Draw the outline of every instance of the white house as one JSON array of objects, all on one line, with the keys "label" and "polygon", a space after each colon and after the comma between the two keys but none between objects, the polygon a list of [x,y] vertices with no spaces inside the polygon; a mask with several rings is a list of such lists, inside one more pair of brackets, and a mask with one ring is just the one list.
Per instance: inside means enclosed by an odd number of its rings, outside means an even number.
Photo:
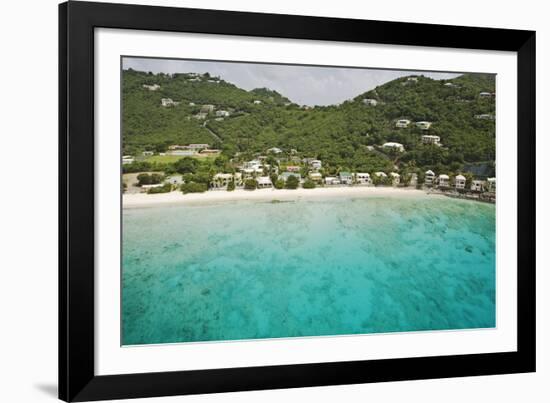
[{"label": "white house", "polygon": [[489,92],[480,92],[479,95],[481,98],[488,98],[492,97],[492,94]]},{"label": "white house", "polygon": [[355,175],[356,183],[361,184],[371,184],[372,182],[369,173],[356,173]]},{"label": "white house", "polygon": [[156,188],[164,186],[164,184],[163,183],[159,183],[157,184],[147,184],[141,185],[141,187],[142,191],[146,191],[153,188]]},{"label": "white house", "polygon": [[384,179],[387,178],[387,174],[385,172],[377,171],[379,172],[375,172],[374,174],[376,177]]},{"label": "white house", "polygon": [[419,121],[415,123],[417,128],[421,129],[422,130],[427,130],[431,127],[432,123],[427,121]]},{"label": "white house", "polygon": [[416,82],[418,81],[418,77],[412,76],[413,77],[408,77],[407,80],[409,82]]},{"label": "white house", "polygon": [[322,161],[320,160],[311,160],[309,163],[310,167],[313,169],[321,169],[322,167]]},{"label": "white house", "polygon": [[225,110],[219,110],[217,111],[216,112],[216,116],[219,117],[228,117],[230,116],[230,112],[229,112]]},{"label": "white house", "polygon": [[268,188],[272,187],[272,184],[271,180],[269,176],[261,176],[257,178],[256,179],[258,188]]},{"label": "white house", "polygon": [[378,103],[379,102],[375,99],[371,99],[367,98],[368,99],[363,99],[363,103],[368,106],[376,106]]},{"label": "white house", "polygon": [[464,176],[459,174],[455,178],[455,188],[458,189],[465,189],[466,182],[466,178]]},{"label": "white house", "polygon": [[197,119],[202,120],[206,119],[207,115],[207,113],[200,112],[193,116]]},{"label": "white house", "polygon": [[388,143],[384,143],[382,147],[385,148],[391,148],[395,150],[400,152],[404,152],[405,151],[404,147],[401,143],[391,142],[386,142]]},{"label": "white house", "polygon": [[398,185],[400,182],[400,175],[398,173],[392,172],[391,171],[390,176],[392,180],[392,184],[394,185]]},{"label": "white house", "polygon": [[254,100],[253,103],[254,104],[258,105],[262,103],[262,101],[258,100]]},{"label": "white house", "polygon": [[142,154],[144,156],[153,156],[154,154],[154,152],[152,151],[143,151]]},{"label": "white house", "polygon": [[338,174],[340,183],[349,185],[353,184],[353,176],[350,172],[344,171],[343,171]]},{"label": "white house", "polygon": [[440,137],[436,135],[422,135],[421,140],[423,144],[427,144],[440,145]]},{"label": "white house", "polygon": [[473,180],[471,184],[470,189],[471,191],[482,192],[484,192],[483,191],[485,187],[485,181],[481,180]]},{"label": "white house", "polygon": [[337,177],[327,177],[329,176],[325,177],[325,184],[328,185],[336,185],[340,184],[340,183]]},{"label": "white house", "polygon": [[494,120],[495,118],[495,116],[491,114],[477,114],[479,115],[475,115],[476,120],[477,119],[486,120]]},{"label": "white house", "polygon": [[188,79],[189,82],[199,82],[202,80],[198,77],[194,77],[196,78]]},{"label": "white house", "polygon": [[196,106],[197,105],[193,102],[189,102],[189,104],[188,105],[192,107]]},{"label": "white house", "polygon": [[168,107],[175,106],[179,105],[179,102],[176,102],[174,101],[170,98],[162,98],[161,101],[161,105],[164,107]]},{"label": "white house", "polygon": [[432,185],[434,184],[435,174],[432,170],[429,170],[425,172],[425,181],[424,181],[426,185]]},{"label": "white house", "polygon": [[212,188],[217,189],[222,189],[227,188],[228,184],[232,181],[234,181],[236,186],[242,186],[242,175],[239,173],[234,174],[224,173],[218,173],[214,175],[214,176],[210,184]]},{"label": "white house", "polygon": [[406,128],[410,125],[411,121],[407,119],[399,119],[398,121],[397,119],[395,126],[398,128]]},{"label": "white house", "polygon": [[455,87],[456,85],[454,83],[448,82],[444,84],[444,86],[449,87]]},{"label": "white house", "polygon": [[122,164],[130,164],[134,162],[135,160],[133,156],[132,156],[127,155],[122,157]]},{"label": "white house", "polygon": [[200,144],[190,144],[186,147],[189,149],[198,151],[200,150],[207,149],[209,148],[209,144],[202,144],[198,143]]},{"label": "white house", "polygon": [[257,160],[252,160],[250,161],[244,162],[242,166],[243,169],[255,169],[261,167],[262,165],[261,161]]},{"label": "white house", "polygon": [[445,174],[440,174],[437,179],[437,183],[438,187],[449,187],[449,176]]},{"label": "white house", "polygon": [[496,192],[496,178],[494,177],[490,177],[492,178],[487,178],[487,191],[490,192]]},{"label": "white house", "polygon": [[143,88],[145,88],[149,90],[150,91],[156,91],[161,88],[160,85],[156,84],[151,85],[145,84],[143,84]]},{"label": "white house", "polygon": [[166,153],[167,155],[180,156],[192,156],[196,154],[196,151],[187,149],[174,149],[176,150],[171,150]]},{"label": "white house", "polygon": [[281,149],[276,147],[272,147],[267,150],[268,153],[278,154],[282,153],[282,150]]}]

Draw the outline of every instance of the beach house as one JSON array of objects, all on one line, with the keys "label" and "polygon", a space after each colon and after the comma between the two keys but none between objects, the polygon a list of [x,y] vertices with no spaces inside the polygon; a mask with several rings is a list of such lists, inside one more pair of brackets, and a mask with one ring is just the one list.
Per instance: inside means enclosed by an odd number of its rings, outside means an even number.
[{"label": "beach house", "polygon": [[399,119],[398,121],[397,119],[395,126],[398,128],[406,128],[410,125],[411,121],[407,119]]},{"label": "beach house", "polygon": [[485,181],[481,180],[473,180],[470,187],[470,190],[476,192],[483,192],[483,191],[485,187]]},{"label": "beach house", "polygon": [[492,178],[487,178],[487,191],[490,192],[496,192],[496,178],[494,177],[490,177]]},{"label": "beach house", "polygon": [[353,177],[351,173],[346,171],[343,171],[338,174],[340,183],[349,185],[353,184]]},{"label": "beach house", "polygon": [[322,161],[320,160],[311,160],[309,163],[310,167],[313,169],[317,170],[322,168]]},{"label": "beach house", "polygon": [[449,187],[449,176],[445,174],[440,174],[437,178],[437,183],[438,187],[442,188],[446,188]]},{"label": "beach house", "polygon": [[322,177],[321,173],[317,172],[309,172],[308,176],[309,178],[310,179],[315,182],[322,182]]},{"label": "beach house", "polygon": [[434,184],[435,174],[432,170],[429,170],[425,172],[425,179],[424,183],[427,185],[431,185],[430,186]]},{"label": "beach house", "polygon": [[436,135],[422,135],[421,140],[423,144],[429,144],[436,145],[440,145],[440,137]]},{"label": "beach house", "polygon": [[376,99],[366,98],[368,99],[363,99],[363,103],[368,106],[375,106],[379,103],[378,102]]},{"label": "beach house", "polygon": [[462,174],[461,176],[460,174],[455,177],[455,182],[454,182],[456,190],[457,189],[465,189],[466,183],[466,179]]},{"label": "beach house", "polygon": [[261,176],[257,178],[256,177],[257,187],[260,188],[270,188],[272,187],[272,183],[270,177],[268,176]]},{"label": "beach house", "polygon": [[385,172],[379,171],[377,172],[375,172],[374,175],[379,178],[383,178],[381,179],[387,178],[387,174]]},{"label": "beach house", "polygon": [[404,146],[400,143],[394,142],[386,142],[388,143],[384,143],[382,147],[387,149],[391,149],[395,150],[399,152],[404,152],[405,150]]},{"label": "beach house", "polygon": [[340,183],[337,177],[325,177],[325,184],[328,185],[336,185],[340,184]]},{"label": "beach house", "polygon": [[390,175],[392,181],[392,185],[397,186],[400,182],[400,176],[399,174],[395,172],[392,172],[388,175]]},{"label": "beach house", "polygon": [[355,175],[356,183],[359,184],[371,184],[372,182],[369,173],[356,173]]},{"label": "beach house", "polygon": [[427,130],[431,127],[432,123],[427,121],[419,121],[415,123],[416,127],[422,130]]},{"label": "beach house", "polygon": [[286,181],[290,176],[294,176],[295,177],[300,181],[301,181],[301,176],[299,173],[289,172],[283,172],[279,177],[279,179],[281,179],[286,182]]}]

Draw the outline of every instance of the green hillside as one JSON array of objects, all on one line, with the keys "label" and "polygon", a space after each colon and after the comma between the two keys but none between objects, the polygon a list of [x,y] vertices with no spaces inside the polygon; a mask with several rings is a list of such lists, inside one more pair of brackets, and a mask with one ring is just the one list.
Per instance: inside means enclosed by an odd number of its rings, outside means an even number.
[{"label": "green hillside", "polygon": [[[293,104],[281,94],[265,88],[246,91],[220,78],[205,75],[198,78],[190,74],[164,75],[125,70],[123,74],[123,134],[124,154],[136,154],[144,150],[164,151],[169,144],[207,143],[222,150],[231,159],[238,152],[246,156],[265,152],[267,148],[278,147],[287,152],[294,148],[302,156],[320,158],[328,171],[347,169],[369,172],[392,169],[394,165],[457,171],[466,165],[495,160],[495,125],[493,119],[476,119],[474,115],[495,115],[494,97],[481,98],[480,92],[495,92],[495,80],[493,75],[466,74],[452,80],[441,81],[419,76],[416,81],[400,78],[387,83],[340,105],[305,109]],[[195,119],[203,104],[213,104],[217,110],[228,110],[232,116],[220,120],[212,112],[203,119]],[[406,151],[402,153],[393,153],[378,147],[388,141],[403,143]],[[422,145],[421,137],[424,133],[440,136],[443,146]],[[399,129],[394,126],[397,119],[408,119],[413,123],[407,128]],[[429,130],[422,131],[413,124],[417,121],[429,121],[433,123]],[[162,107],[161,98],[169,98],[181,104],[171,107]],[[143,88],[144,84],[158,84],[161,88],[154,91]],[[378,100],[377,106],[364,105],[365,98]]]}]

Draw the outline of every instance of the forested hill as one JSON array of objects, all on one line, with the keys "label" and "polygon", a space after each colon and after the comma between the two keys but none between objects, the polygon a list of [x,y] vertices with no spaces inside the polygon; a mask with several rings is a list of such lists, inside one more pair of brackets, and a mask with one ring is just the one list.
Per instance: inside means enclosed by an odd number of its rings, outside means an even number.
[{"label": "forested hill", "polygon": [[[125,70],[123,74],[123,133],[125,154],[135,154],[145,150],[163,151],[171,144],[206,143],[221,149],[230,158],[238,152],[247,155],[265,152],[267,148],[278,147],[287,152],[294,148],[302,155],[322,159],[325,166],[370,172],[374,170],[391,169],[394,165],[459,170],[467,163],[495,160],[495,97],[495,80],[493,75],[465,74],[451,80],[435,80],[421,76],[400,78],[389,82],[340,105],[306,108],[293,104],[281,94],[265,88],[246,91],[218,77],[188,74],[164,75]],[[216,119],[215,111],[199,119],[201,105],[214,104],[216,111],[227,110],[231,116]],[[442,147],[423,145],[420,138],[425,134],[440,135]],[[379,146],[389,141],[404,144],[405,153],[393,153]],[[165,108],[161,105],[161,98],[170,98],[180,105]],[[429,130],[420,130],[414,123],[418,121],[433,122]],[[408,128],[395,128],[397,119],[411,120]],[[161,87],[151,90],[142,86],[155,84]],[[377,100],[376,105],[365,104],[365,99]]]}]

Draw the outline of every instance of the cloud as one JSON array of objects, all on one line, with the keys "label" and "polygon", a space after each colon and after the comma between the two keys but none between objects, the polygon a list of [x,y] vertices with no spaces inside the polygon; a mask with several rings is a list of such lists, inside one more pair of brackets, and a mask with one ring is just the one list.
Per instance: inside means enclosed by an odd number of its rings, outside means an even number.
[{"label": "cloud", "polygon": [[294,102],[305,105],[324,105],[337,104],[352,98],[377,86],[400,77],[417,74],[421,74],[436,79],[447,79],[457,77],[459,73],[435,72],[424,72],[405,70],[390,70],[359,68],[329,67],[228,62],[144,58],[123,58],[123,68],[156,73],[181,73],[190,72],[203,73],[207,72],[234,84],[241,88],[248,90],[260,87],[266,87],[277,91]]}]

